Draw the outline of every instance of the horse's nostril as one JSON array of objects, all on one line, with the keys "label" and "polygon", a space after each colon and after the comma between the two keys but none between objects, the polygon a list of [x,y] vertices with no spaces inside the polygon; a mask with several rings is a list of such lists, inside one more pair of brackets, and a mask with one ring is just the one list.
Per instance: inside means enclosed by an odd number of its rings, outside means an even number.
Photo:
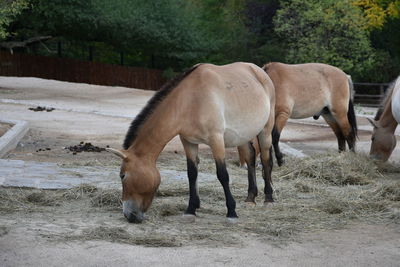
[{"label": "horse's nostril", "polygon": [[127,214],[124,213],[124,215],[130,223],[141,223],[143,220],[143,216],[138,214],[133,213]]}]

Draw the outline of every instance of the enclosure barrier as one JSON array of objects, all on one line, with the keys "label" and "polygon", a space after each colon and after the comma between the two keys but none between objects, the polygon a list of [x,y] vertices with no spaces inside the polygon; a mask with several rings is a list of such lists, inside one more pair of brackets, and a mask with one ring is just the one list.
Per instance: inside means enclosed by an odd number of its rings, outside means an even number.
[{"label": "enclosure barrier", "polygon": [[363,106],[376,107],[380,106],[381,103],[390,84],[388,83],[354,83],[354,87],[356,92],[354,98],[354,102]]},{"label": "enclosure barrier", "polygon": [[[0,76],[34,77],[72,82],[86,83],[93,84],[111,86],[121,86],[151,90],[157,90],[167,81],[162,75],[161,70],[132,67],[78,60],[59,57],[50,57],[35,55],[15,53],[13,55],[7,51],[0,51]],[[356,93],[354,102],[362,105],[375,107],[379,105],[389,84],[387,83],[354,83]]]},{"label": "enclosure barrier", "polygon": [[144,68],[123,66],[94,62],[83,61],[66,58],[60,58],[16,53],[12,54],[6,51],[0,51],[0,76],[35,77],[47,79],[53,79],[63,81],[93,84],[111,86],[120,86],[152,90],[157,90],[167,81],[162,75],[162,70],[148,69]]}]

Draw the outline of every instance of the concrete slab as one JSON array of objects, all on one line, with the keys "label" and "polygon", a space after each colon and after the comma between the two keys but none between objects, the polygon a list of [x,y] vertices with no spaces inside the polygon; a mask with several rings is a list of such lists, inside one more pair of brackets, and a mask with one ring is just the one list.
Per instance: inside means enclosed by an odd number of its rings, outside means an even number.
[{"label": "concrete slab", "polygon": [[0,118],[0,122],[14,125],[12,128],[7,131],[4,135],[0,137],[0,158],[2,157],[11,150],[15,148],[20,140],[22,139],[29,129],[29,125],[28,122],[19,120],[12,120],[4,119]]},{"label": "concrete slab", "polygon": [[[119,180],[118,168],[110,167],[104,167],[100,168],[96,167],[79,166],[75,167],[62,167],[55,163],[27,161],[4,159],[0,159],[0,186],[11,187],[24,187],[46,189],[66,189],[78,186],[81,184],[91,184],[103,188],[120,188],[121,184]],[[187,181],[187,175],[185,171],[164,170],[160,170],[163,182],[170,181]],[[199,180],[204,181],[216,181],[215,174],[199,173]]]}]

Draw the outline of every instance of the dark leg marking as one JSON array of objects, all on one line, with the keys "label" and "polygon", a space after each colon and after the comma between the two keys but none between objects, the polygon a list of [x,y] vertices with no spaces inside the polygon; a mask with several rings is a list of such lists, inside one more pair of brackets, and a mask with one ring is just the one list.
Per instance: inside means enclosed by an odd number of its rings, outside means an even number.
[{"label": "dark leg marking", "polygon": [[262,160],[263,170],[263,176],[265,184],[264,190],[265,196],[265,202],[274,202],[273,196],[272,179],[272,175],[271,177],[273,165],[272,148],[270,148],[269,155],[270,153],[269,159],[266,163],[265,160]]},{"label": "dark leg marking", "polygon": [[330,126],[334,133],[337,138],[338,144],[338,148],[339,152],[345,151],[346,149],[346,140],[339,125],[336,120],[328,109],[327,112],[323,113],[323,117],[328,124]]},{"label": "dark leg marking", "polygon": [[272,141],[275,153],[276,158],[277,160],[278,166],[282,166],[284,162],[283,158],[283,154],[281,153],[279,145],[280,135],[281,133],[276,130],[276,127],[274,127],[272,131]]},{"label": "dark leg marking", "polygon": [[256,159],[255,154],[255,149],[251,142],[248,143],[249,153],[249,157],[246,158],[246,161],[248,168],[247,167],[248,173],[248,195],[245,201],[246,202],[251,202],[255,203],[255,199],[258,194],[258,191],[256,179],[255,163]]},{"label": "dark leg marking", "polygon": [[349,101],[347,117],[351,128],[350,132],[348,136],[346,136],[346,140],[351,151],[355,152],[355,145],[358,132],[357,122],[353,104],[351,100],[351,98]]},{"label": "dark leg marking", "polygon": [[229,175],[226,168],[225,162],[216,160],[217,175],[218,179],[223,187],[226,200],[226,205],[228,210],[227,213],[227,217],[232,218],[236,218],[238,217],[235,210],[236,206],[236,203],[231,193],[229,186]]},{"label": "dark leg marking", "polygon": [[198,173],[197,164],[195,164],[192,160],[188,158],[187,161],[187,171],[189,182],[189,189],[190,195],[189,202],[186,212],[185,210],[185,214],[190,214],[195,215],[195,213],[196,209],[200,207],[200,201],[197,188],[197,179]]}]

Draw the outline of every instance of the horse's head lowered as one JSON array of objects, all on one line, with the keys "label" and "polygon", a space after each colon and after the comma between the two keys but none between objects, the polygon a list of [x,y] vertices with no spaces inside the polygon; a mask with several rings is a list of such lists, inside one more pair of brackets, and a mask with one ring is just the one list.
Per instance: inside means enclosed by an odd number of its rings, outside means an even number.
[{"label": "horse's head lowered", "polygon": [[372,141],[371,146],[370,153],[370,157],[375,160],[387,161],[394,149],[396,145],[396,139],[394,135],[388,129],[384,128],[380,125],[378,121],[373,121],[375,120],[367,119],[374,127],[371,140]]},{"label": "horse's head lowered", "polygon": [[122,199],[124,216],[128,219],[129,222],[140,223],[144,220],[144,214],[150,206],[160,183],[160,174],[156,167],[143,160],[142,158],[136,156],[133,152],[125,150],[118,150],[109,148],[107,150],[118,156],[123,160],[121,165],[120,176],[122,184]]}]

